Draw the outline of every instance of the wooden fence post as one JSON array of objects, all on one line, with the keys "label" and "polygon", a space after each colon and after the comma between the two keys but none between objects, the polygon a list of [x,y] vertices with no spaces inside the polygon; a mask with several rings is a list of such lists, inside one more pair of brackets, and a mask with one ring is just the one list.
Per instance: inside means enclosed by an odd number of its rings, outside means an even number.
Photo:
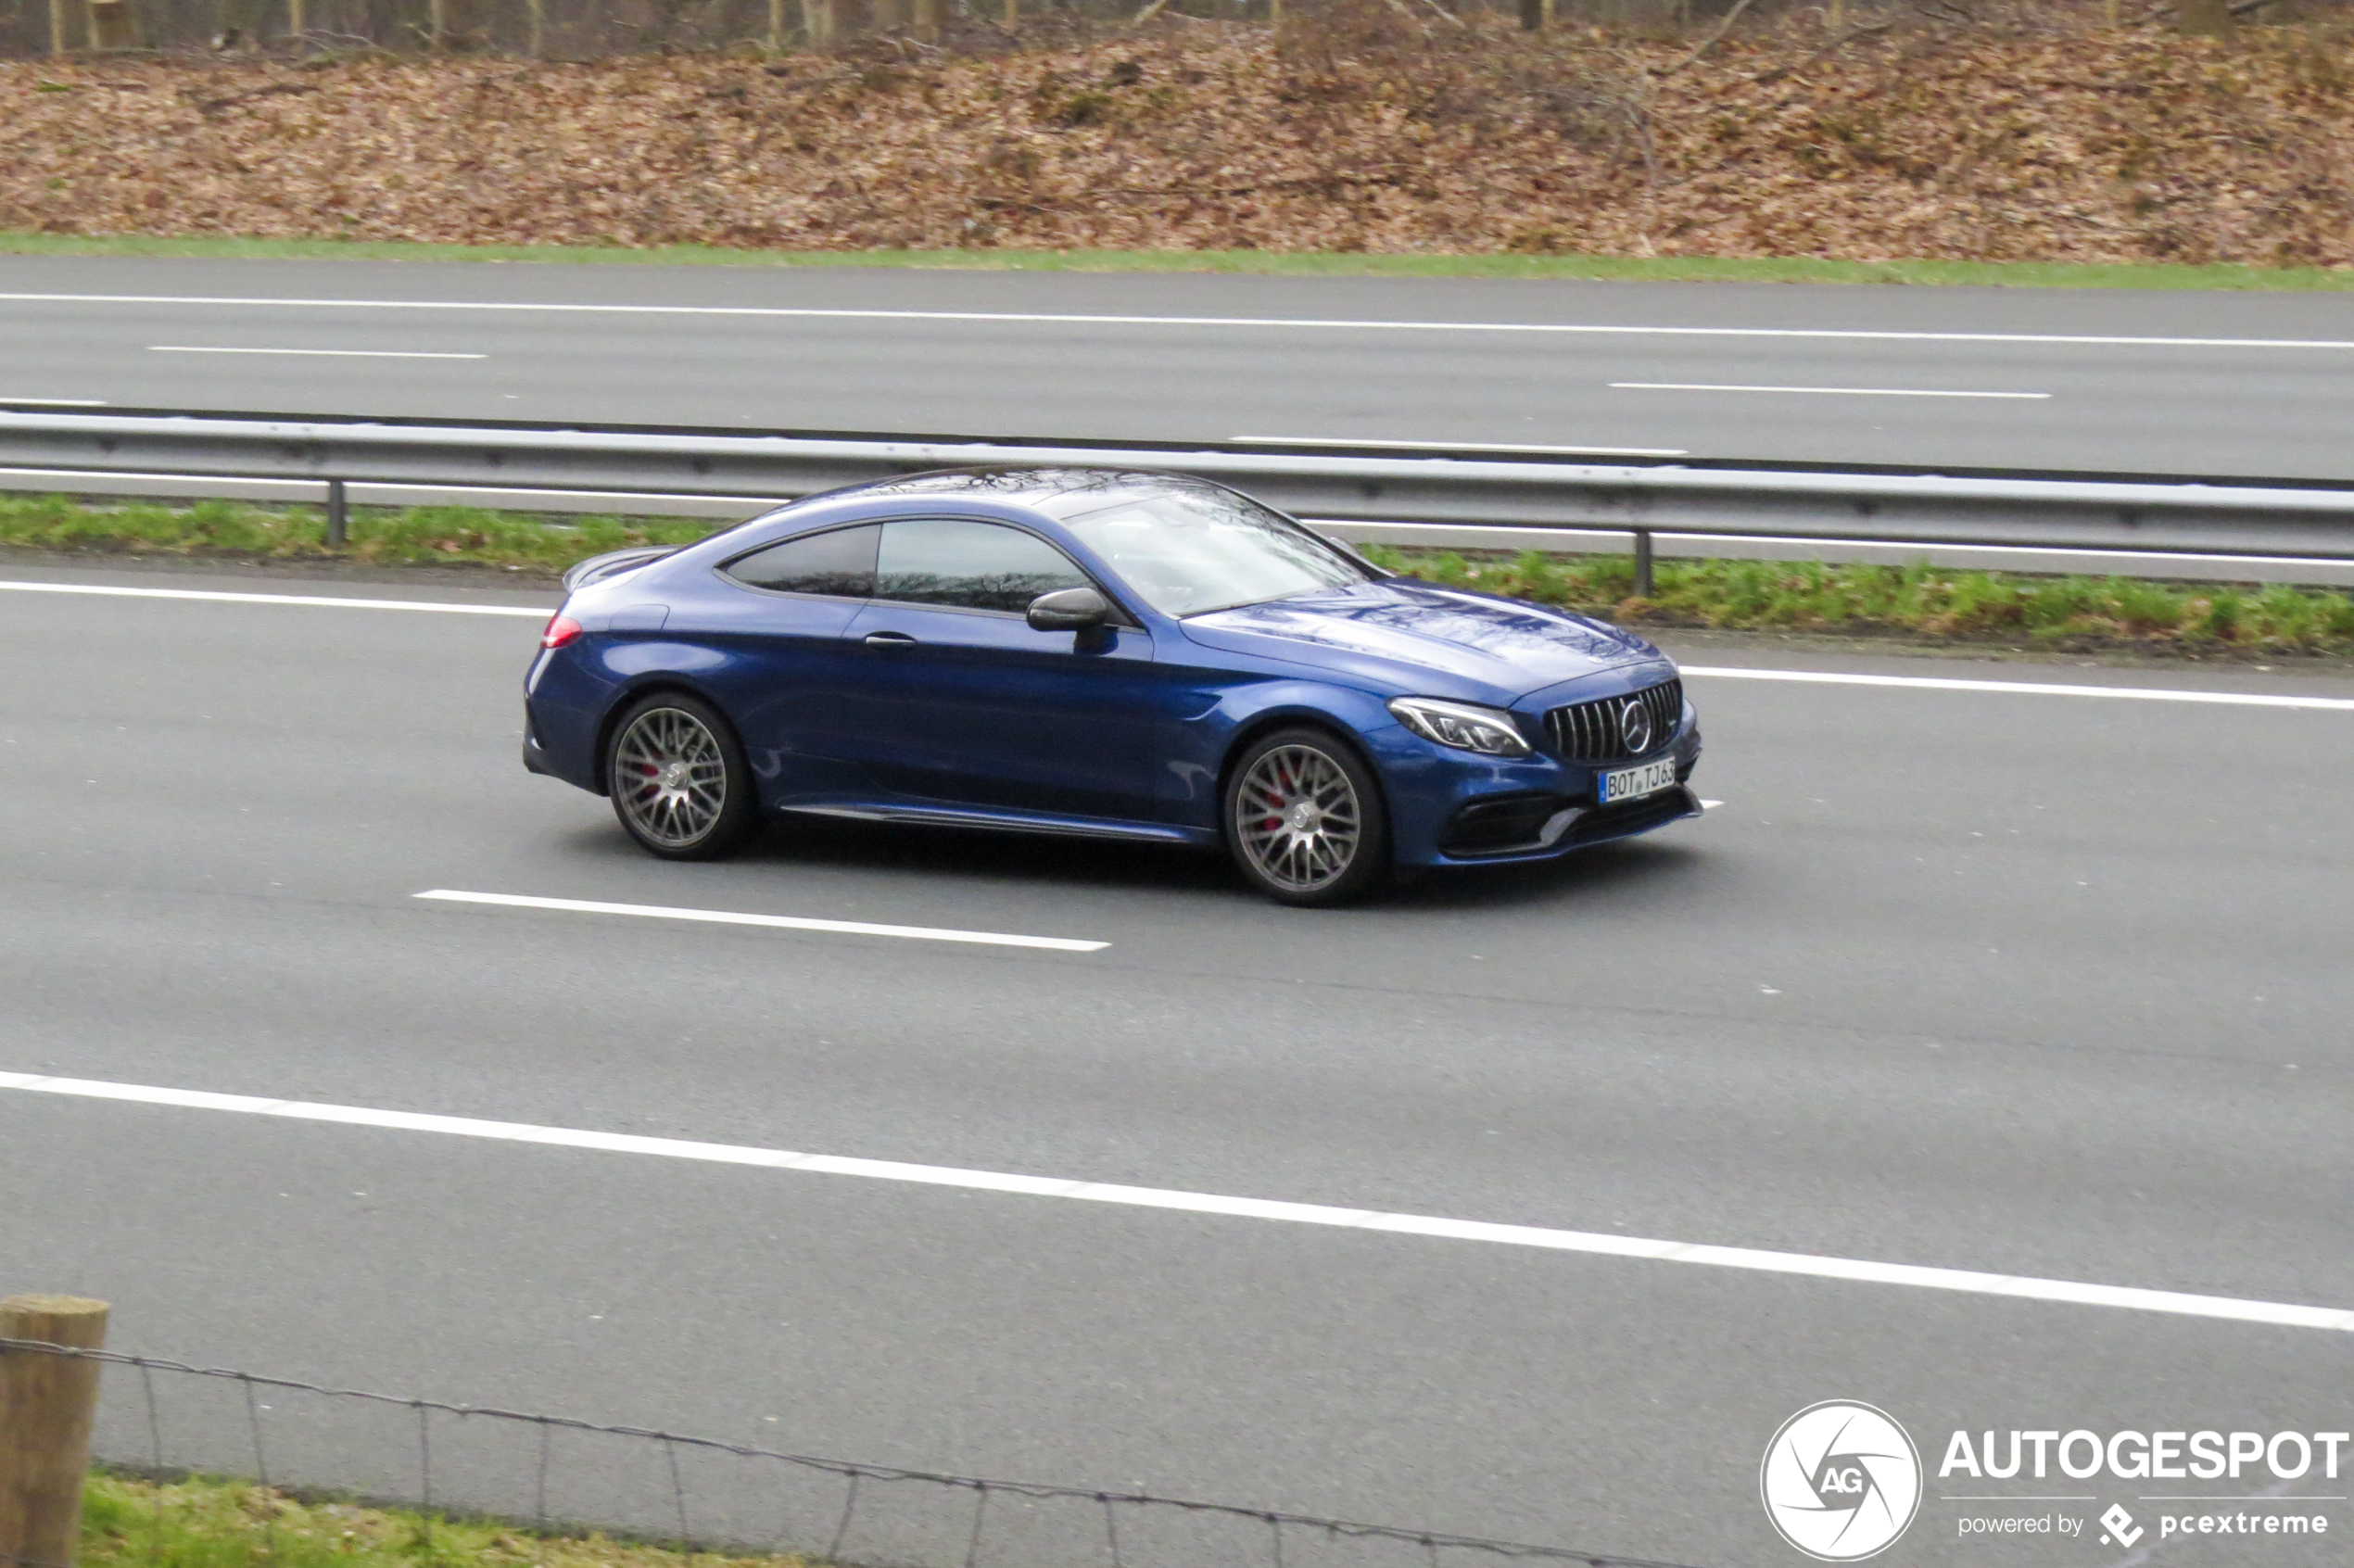
[{"label": "wooden fence post", "polygon": [[91,49],[98,51],[117,51],[136,47],[137,32],[126,0],[88,0],[88,33]]},{"label": "wooden fence post", "polygon": [[[37,1351],[0,1351],[0,1560],[31,1568],[70,1568],[80,1531],[82,1495],[98,1387],[98,1362]],[[105,1302],[67,1296],[19,1296],[0,1300],[0,1336],[88,1349],[102,1347],[108,1309]]]}]

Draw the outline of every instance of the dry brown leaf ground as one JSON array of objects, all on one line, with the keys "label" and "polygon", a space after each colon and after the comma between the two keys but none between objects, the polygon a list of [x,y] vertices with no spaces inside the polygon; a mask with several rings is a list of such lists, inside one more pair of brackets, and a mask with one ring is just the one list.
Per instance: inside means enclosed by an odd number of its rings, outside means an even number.
[{"label": "dry brown leaf ground", "polygon": [[2344,41],[2283,29],[2218,42],[2152,31],[2031,35],[1890,31],[1809,60],[1824,39],[1801,29],[1723,44],[1682,70],[1688,42],[1416,27],[1376,6],[1280,44],[1265,30],[1188,24],[1093,45],[960,58],[884,42],[846,56],[631,57],[574,65],[505,59],[0,63],[0,228],[87,234],[209,234],[499,244],[666,244],[799,249],[958,247],[1574,253],[2117,262],[2152,260],[2354,265],[2354,53]]}]

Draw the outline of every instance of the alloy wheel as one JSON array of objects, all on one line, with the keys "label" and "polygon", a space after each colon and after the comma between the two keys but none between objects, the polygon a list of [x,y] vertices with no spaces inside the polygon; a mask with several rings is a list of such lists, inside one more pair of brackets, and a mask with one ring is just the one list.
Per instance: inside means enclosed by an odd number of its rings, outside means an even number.
[{"label": "alloy wheel", "polygon": [[614,746],[611,783],[615,802],[630,827],[650,841],[668,849],[688,849],[711,833],[727,809],[728,766],[720,740],[698,716],[677,707],[661,706],[648,709],[633,717]]},{"label": "alloy wheel", "polygon": [[1255,760],[1242,779],[1234,798],[1234,826],[1240,846],[1253,867],[1272,884],[1288,892],[1310,893],[1330,887],[1347,874],[1356,858],[1364,827],[1356,789],[1340,765],[1321,750],[1299,743],[1273,748]]}]

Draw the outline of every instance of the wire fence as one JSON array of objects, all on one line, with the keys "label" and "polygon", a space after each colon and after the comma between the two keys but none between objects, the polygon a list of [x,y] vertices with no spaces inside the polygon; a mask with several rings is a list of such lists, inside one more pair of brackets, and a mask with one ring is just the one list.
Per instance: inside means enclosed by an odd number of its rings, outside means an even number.
[{"label": "wire fence", "polygon": [[[95,1453],[108,1464],[160,1477],[192,1473],[245,1478],[297,1495],[345,1496],[437,1515],[495,1521],[542,1540],[591,1528],[688,1552],[798,1556],[831,1563],[887,1562],[933,1568],[1440,1568],[1474,1562],[1531,1561],[1601,1568],[1677,1568],[1680,1565],[1543,1545],[1132,1491],[995,1479],[843,1460],[654,1429],[357,1390],[137,1355],[0,1337],[0,1350],[82,1359],[136,1373],[133,1388],[119,1377],[105,1384]],[[0,1568],[61,1568],[3,1554]]]},{"label": "wire fence", "polygon": [[[86,50],[200,57],[348,55],[356,51],[499,55],[569,61],[650,52],[801,49],[885,34],[971,53],[1077,41],[1151,17],[1262,24],[1308,17],[1326,0],[0,0],[0,57]],[[1661,28],[1709,22],[1737,7],[1753,19],[1788,11],[1803,0],[1393,0],[1424,20],[1545,20]]]}]

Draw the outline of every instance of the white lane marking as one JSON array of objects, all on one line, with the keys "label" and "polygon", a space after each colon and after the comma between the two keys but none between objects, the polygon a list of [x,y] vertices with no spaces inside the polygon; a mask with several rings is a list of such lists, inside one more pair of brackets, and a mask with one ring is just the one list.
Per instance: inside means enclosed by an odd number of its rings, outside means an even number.
[{"label": "white lane marking", "polygon": [[[1656,544],[1706,542],[1895,550],[2009,556],[2039,556],[2079,561],[2088,557],[2111,557],[2144,563],[2158,562],[2245,565],[2347,566],[2350,563],[2342,558],[2320,556],[2247,555],[2175,551],[2121,550],[2097,546],[2065,547],[1960,544],[1787,536],[1717,535],[1704,532],[1671,533],[1663,531],[1652,535]],[[1388,523],[1362,525],[1462,530],[1483,526],[1479,525],[1406,525]]]},{"label": "white lane marking", "polygon": [[2100,687],[2071,684],[1978,680],[1861,674],[1683,665],[1679,674],[1699,677],[1951,690],[2102,698],[2320,710],[2354,710],[2354,699],[2161,689]]},{"label": "white lane marking", "polygon": [[174,346],[150,346],[149,352],[272,355],[314,357],[355,357],[429,360],[483,360],[488,357],[482,353],[354,350],[271,348]]},{"label": "white lane marking", "polygon": [[484,605],[287,594],[137,588],[99,585],[43,583],[0,580],[0,590],[282,605],[411,611],[467,614],[525,616],[544,620],[553,613],[551,608],[504,605]]},{"label": "white lane marking", "polygon": [[1554,446],[1468,442],[1442,443],[1389,439],[1270,436],[1243,435],[1231,437],[1234,443],[1283,446],[1385,449],[1426,451],[1436,454],[1462,451],[1555,455],[1674,457],[1689,455],[1688,449],[1588,446]]},{"label": "white lane marking", "polygon": [[0,406],[84,407],[95,408],[108,406],[104,400],[81,398],[39,398],[0,397]]},{"label": "white lane marking", "polygon": [[477,904],[872,936],[1085,953],[1103,951],[1112,944],[1104,942],[805,917],[729,912],[436,889],[413,894],[415,898]]},{"label": "white lane marking", "polygon": [[729,1164],[1178,1211],[1768,1272],[1855,1283],[1900,1285],[2072,1305],[2143,1310],[2200,1318],[2354,1333],[2354,1310],[2052,1279],[1380,1211],[656,1137],[1,1071],[0,1089]]},{"label": "white lane marking", "polygon": [[1721,393],[1745,393],[2014,399],[2048,400],[2052,393],[2031,392],[1893,389],[1749,385],[1611,383],[1611,388]]},{"label": "white lane marking", "polygon": [[[2354,710],[2354,699],[2272,694],[2204,691],[1824,672],[1683,665],[1679,673],[1697,677],[1972,691],[1988,691],[2322,710]],[[545,618],[554,612],[546,607],[465,604],[321,596],[158,588],[0,580],[0,590],[322,607],[374,609]]]},{"label": "white lane marking", "polygon": [[294,297],[135,296],[0,292],[0,301],[318,309],[497,311],[813,319],[937,321],[1053,324],[1555,334],[1791,339],[2010,343],[2042,345],[2349,350],[2354,340],[2170,337],[2094,335],[2022,334],[1854,329],[1816,329],[1289,318],[1161,316],[1150,315],[494,301],[444,301]]}]

